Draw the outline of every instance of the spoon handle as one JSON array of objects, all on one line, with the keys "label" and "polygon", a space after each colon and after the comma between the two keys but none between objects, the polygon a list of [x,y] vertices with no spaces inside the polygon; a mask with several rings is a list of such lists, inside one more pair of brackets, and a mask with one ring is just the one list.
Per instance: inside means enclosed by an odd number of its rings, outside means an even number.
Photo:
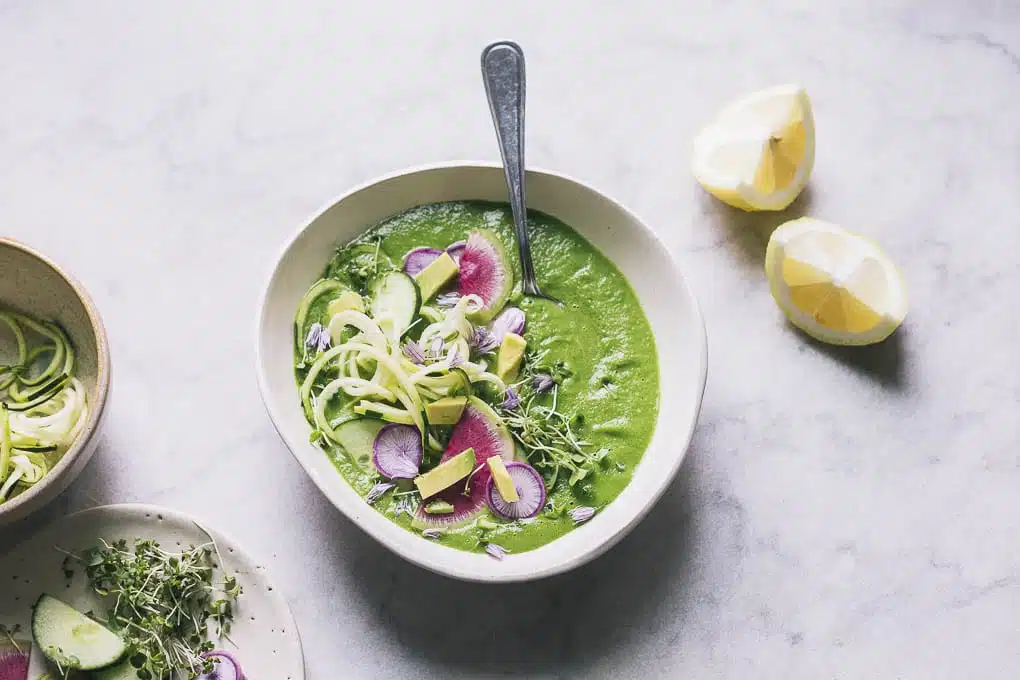
[{"label": "spoon handle", "polygon": [[481,57],[481,67],[485,89],[503,162],[522,269],[524,293],[532,295],[539,294],[533,264],[527,227],[524,173],[524,132],[526,80],[524,55],[519,45],[509,41],[502,41],[490,45],[483,50]]}]

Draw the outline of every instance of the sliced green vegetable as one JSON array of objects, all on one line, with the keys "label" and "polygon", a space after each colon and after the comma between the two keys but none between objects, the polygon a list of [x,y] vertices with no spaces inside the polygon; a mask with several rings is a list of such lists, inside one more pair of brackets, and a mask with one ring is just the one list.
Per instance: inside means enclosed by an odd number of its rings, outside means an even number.
[{"label": "sliced green vegetable", "polygon": [[371,316],[382,326],[383,317],[388,318],[392,328],[401,336],[411,325],[417,316],[422,304],[422,294],[414,279],[402,272],[394,271],[373,279],[369,284],[369,291],[372,298],[370,306]]},{"label": "sliced green vegetable", "polygon": [[299,352],[303,352],[305,335],[307,331],[308,316],[313,305],[322,295],[336,293],[349,288],[344,283],[333,279],[322,279],[314,284],[301,300],[295,322],[295,342]]},{"label": "sliced green vegetable", "polygon": [[348,456],[354,463],[367,472],[376,472],[372,461],[373,453],[373,443],[380,430],[386,425],[386,421],[377,418],[363,417],[349,420],[341,424],[334,429],[336,443],[342,447]]},{"label": "sliced green vegetable", "polygon": [[32,621],[33,636],[44,655],[63,669],[84,670],[98,670],[116,664],[125,654],[126,646],[123,640],[105,627],[52,596],[43,594],[34,606]]}]

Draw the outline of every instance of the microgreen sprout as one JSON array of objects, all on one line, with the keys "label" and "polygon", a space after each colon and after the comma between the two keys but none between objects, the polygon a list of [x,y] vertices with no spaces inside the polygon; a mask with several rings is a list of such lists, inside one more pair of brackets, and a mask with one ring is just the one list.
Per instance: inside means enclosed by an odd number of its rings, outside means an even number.
[{"label": "microgreen sprout", "polygon": [[186,548],[179,552],[168,552],[153,540],[135,540],[133,547],[123,540],[112,543],[103,540],[96,546],[73,558],[83,565],[91,588],[101,597],[109,597],[112,604],[103,622],[124,639],[128,646],[128,657],[140,678],[156,679],[184,677],[189,680],[213,671],[214,661],[202,655],[215,647],[208,637],[228,638],[234,615],[234,606],[243,589],[235,576],[224,572],[219,580],[215,577],[223,563],[215,542],[211,536],[207,543]]}]

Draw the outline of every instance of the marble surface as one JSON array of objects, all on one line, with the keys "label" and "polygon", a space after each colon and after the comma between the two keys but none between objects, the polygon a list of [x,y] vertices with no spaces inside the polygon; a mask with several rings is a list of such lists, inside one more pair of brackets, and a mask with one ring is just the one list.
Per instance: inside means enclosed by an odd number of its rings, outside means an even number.
[{"label": "marble surface", "polygon": [[[0,538],[0,549],[63,513],[101,503],[133,501],[163,504],[200,515],[263,557],[285,585],[303,634],[309,678],[919,678],[1014,678],[1020,657],[1020,505],[1019,372],[1015,369],[1020,197],[1020,5],[996,0],[517,2],[510,9],[479,2],[173,2],[1,0],[0,10],[0,231],[39,247],[76,273],[91,290],[109,325],[114,363],[113,411],[99,452],[77,483],[52,508]],[[280,243],[332,195],[383,172],[426,161],[497,157],[476,63],[483,44],[505,36],[519,40],[529,54],[529,160],[583,178],[624,202],[655,227],[681,262],[704,308],[710,340],[709,385],[694,445],[672,490],[635,532],[607,555],[574,573],[535,584],[496,588],[456,583],[404,564],[355,528],[320,496],[276,436],[261,406],[254,380],[252,343],[257,296]],[[908,321],[892,341],[870,350],[844,351],[818,346],[787,327],[770,299],[760,265],[769,228],[803,213],[838,221],[879,239],[902,265],[913,300]],[[806,83],[815,104],[819,147],[812,188],[786,215],[750,216],[723,209],[695,187],[689,172],[689,139],[715,108],[744,91],[792,79]]]}]

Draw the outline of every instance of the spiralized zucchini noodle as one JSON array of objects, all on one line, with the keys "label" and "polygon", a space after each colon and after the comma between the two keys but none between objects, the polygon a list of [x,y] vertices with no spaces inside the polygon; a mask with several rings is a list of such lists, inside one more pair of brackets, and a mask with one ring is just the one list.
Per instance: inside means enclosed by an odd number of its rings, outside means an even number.
[{"label": "spiralized zucchini noodle", "polygon": [[16,312],[0,310],[0,335],[13,338],[16,356],[11,363],[0,364],[0,505],[40,482],[58,461],[85,426],[89,413],[86,388],[74,375],[75,359],[74,350],[65,332],[55,323],[37,320]]}]

